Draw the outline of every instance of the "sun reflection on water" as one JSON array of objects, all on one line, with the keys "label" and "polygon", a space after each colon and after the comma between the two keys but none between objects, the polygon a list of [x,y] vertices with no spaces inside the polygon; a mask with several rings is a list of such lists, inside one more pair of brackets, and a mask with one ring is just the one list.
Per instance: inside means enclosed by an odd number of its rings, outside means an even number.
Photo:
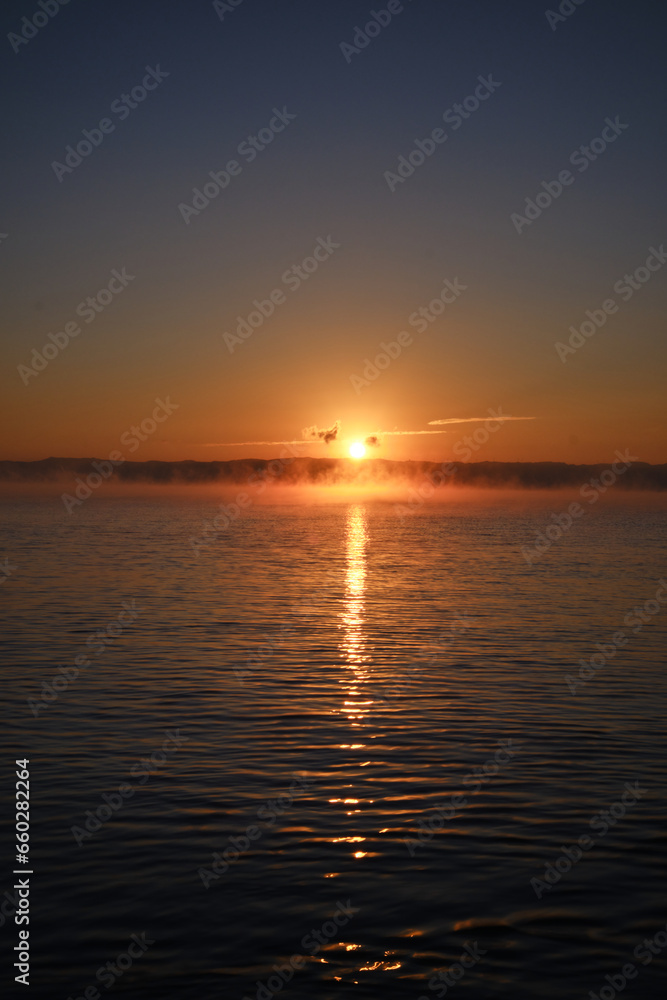
[{"label": "sun reflection on water", "polygon": [[[375,696],[372,689],[377,680],[368,628],[368,566],[367,557],[370,541],[367,523],[367,508],[362,504],[353,504],[347,510],[345,528],[345,586],[339,618],[341,633],[339,647],[343,661],[340,679],[341,690],[340,707],[334,710],[341,713],[351,728],[367,730],[360,741],[361,733],[349,734],[350,741],[338,744],[345,766],[353,769],[370,766],[378,762],[373,756],[369,759],[376,736],[374,715],[382,705],[382,699]],[[374,863],[382,855],[381,846],[375,836],[368,836],[368,827],[363,814],[373,809],[375,800],[369,796],[366,781],[351,773],[349,784],[344,784],[345,793],[327,799],[333,810],[345,810],[349,825],[345,834],[339,822],[330,841],[353,862],[363,866]],[[333,960],[340,962],[336,951],[344,948],[349,955],[350,962],[342,963],[345,975],[331,975],[334,981],[357,985],[371,973],[389,973],[402,968],[402,963],[397,952],[389,951],[379,954],[375,948],[357,942],[332,942],[327,948]],[[323,878],[340,878],[341,871],[324,872]],[[389,833],[390,829],[386,827],[377,832]],[[361,972],[361,980],[354,977]]]},{"label": "sun reflection on water", "polygon": [[[342,648],[349,664],[354,667],[359,667],[368,662],[364,629],[365,591],[366,583],[366,550],[368,543],[368,537],[365,508],[361,505],[354,505],[349,508],[346,525],[346,564],[344,609],[341,616],[344,632]],[[362,669],[359,675],[359,680],[365,678],[366,674]]]}]

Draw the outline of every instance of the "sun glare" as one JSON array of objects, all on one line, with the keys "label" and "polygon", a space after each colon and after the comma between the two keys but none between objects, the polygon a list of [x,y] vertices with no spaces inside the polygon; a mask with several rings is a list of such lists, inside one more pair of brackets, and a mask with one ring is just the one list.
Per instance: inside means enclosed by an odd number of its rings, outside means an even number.
[{"label": "sun glare", "polygon": [[360,442],[355,442],[350,445],[349,449],[349,453],[352,458],[359,459],[364,457],[366,450],[364,444]]}]

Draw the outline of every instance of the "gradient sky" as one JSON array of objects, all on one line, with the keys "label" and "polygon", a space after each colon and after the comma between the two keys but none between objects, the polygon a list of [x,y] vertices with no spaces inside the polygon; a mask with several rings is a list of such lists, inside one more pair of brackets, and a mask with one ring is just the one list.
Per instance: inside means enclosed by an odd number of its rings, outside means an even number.
[{"label": "gradient sky", "polygon": [[[533,419],[510,421],[478,451],[477,460],[604,462],[626,447],[646,462],[664,462],[665,265],[625,303],[613,284],[645,263],[650,247],[666,246],[664,8],[654,2],[586,1],[552,31],[542,3],[410,0],[363,50],[346,60],[341,49],[385,2],[244,0],[220,19],[212,3],[72,0],[15,53],[7,36],[41,8],[24,0],[3,5],[3,128],[7,154],[2,168],[1,263],[4,279],[2,405],[7,434],[0,458],[106,456],[113,448],[136,460],[273,457],[281,447],[238,442],[300,440],[303,427],[341,422],[340,441],[301,448],[300,454],[345,455],[350,440],[380,431],[437,430],[429,421],[484,416],[490,408]],[[114,268],[135,279],[40,372],[25,385],[17,368],[76,316],[77,304],[107,286]],[[472,425],[447,425],[447,435],[386,436],[374,454],[388,458],[445,459]],[[519,235],[509,217],[566,168],[575,181]],[[243,168],[201,214],[186,224],[178,208],[232,158]],[[553,346],[611,297],[620,307],[564,364]],[[449,137],[392,193],[384,175],[438,126]],[[230,354],[223,336],[277,287],[286,298],[253,334]],[[155,399],[169,397],[179,408],[131,456],[119,442],[124,431],[152,415]],[[51,166],[107,116],[116,129],[60,182]],[[371,384],[356,392],[350,378],[404,329],[414,340]],[[408,326],[408,317],[438,295],[445,278],[468,287],[423,333]],[[297,117],[250,163],[236,151],[241,141],[261,130],[283,106]],[[600,135],[607,117],[629,125],[583,173],[569,162],[571,152]],[[341,244],[295,292],[281,282],[281,275],[310,255],[320,236]],[[489,75],[502,85],[456,130],[441,117]],[[109,107],[157,65],[168,75],[123,121]]]}]

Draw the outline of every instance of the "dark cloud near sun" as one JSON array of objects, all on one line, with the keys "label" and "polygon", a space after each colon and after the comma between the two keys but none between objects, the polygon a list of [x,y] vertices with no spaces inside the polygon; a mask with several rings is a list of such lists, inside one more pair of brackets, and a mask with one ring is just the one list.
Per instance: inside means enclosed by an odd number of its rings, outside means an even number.
[{"label": "dark cloud near sun", "polygon": [[319,428],[315,425],[303,429],[302,434],[304,440],[320,440],[327,444],[337,439],[340,428],[340,421],[336,420],[330,428]]},{"label": "dark cloud near sun", "polygon": [[379,436],[375,435],[371,435],[364,440],[364,445],[371,447],[379,447],[381,442]]}]

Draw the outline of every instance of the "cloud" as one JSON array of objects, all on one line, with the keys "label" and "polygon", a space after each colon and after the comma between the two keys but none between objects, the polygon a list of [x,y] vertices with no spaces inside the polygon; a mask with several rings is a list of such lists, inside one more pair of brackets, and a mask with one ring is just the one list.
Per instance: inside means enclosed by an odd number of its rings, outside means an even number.
[{"label": "cloud", "polygon": [[[487,413],[487,416],[476,418],[477,417],[459,418],[452,418],[438,419],[429,421],[429,425],[438,425],[457,424],[469,422],[485,422],[491,418]],[[498,419],[502,421],[525,420],[533,420],[537,418],[530,416],[512,416],[502,414],[499,407],[499,416],[492,419]]]},{"label": "cloud", "polygon": [[[337,439],[342,424],[337,419],[330,428],[319,428],[315,425],[302,429],[302,440],[257,441],[206,443],[202,447],[227,447],[297,445],[307,443],[323,443],[327,445]],[[429,421],[429,426],[459,424],[473,422],[485,422],[491,418],[502,421],[533,420],[537,418],[530,416],[516,416],[504,415],[499,406],[498,415],[490,414],[484,417],[450,418],[437,419]],[[380,447],[382,437],[391,436],[415,436],[439,434],[447,434],[448,430],[381,430],[367,437],[364,443],[370,447]]]},{"label": "cloud", "polygon": [[320,440],[327,444],[336,439],[341,426],[340,421],[336,420],[330,428],[319,429],[316,425],[302,429],[303,440],[314,441]]},{"label": "cloud", "polygon": [[[296,440],[226,442],[212,442],[202,443],[200,447],[231,447],[254,446],[301,445],[316,443],[323,443],[327,444],[336,439],[341,424],[337,420],[331,429],[319,429],[315,426],[303,429],[304,439]],[[447,434],[446,430],[427,430],[405,431],[395,430],[391,431],[379,431],[367,437],[364,442],[368,447],[380,447],[382,436],[389,436]]]},{"label": "cloud", "polygon": [[227,442],[216,442],[202,443],[200,447],[230,447],[253,446],[266,446],[289,445],[304,445],[302,438],[298,440],[261,441]]},{"label": "cloud", "polygon": [[376,436],[405,436],[420,435],[443,434],[449,433],[448,431],[422,430],[408,430],[404,431],[396,430],[390,431],[378,431]]},{"label": "cloud", "polygon": [[337,419],[330,428],[319,428],[315,425],[303,429],[301,439],[293,440],[268,440],[233,442],[218,442],[204,443],[202,447],[228,447],[298,445],[304,445],[308,443],[321,443],[328,444],[337,438],[341,424]]}]

